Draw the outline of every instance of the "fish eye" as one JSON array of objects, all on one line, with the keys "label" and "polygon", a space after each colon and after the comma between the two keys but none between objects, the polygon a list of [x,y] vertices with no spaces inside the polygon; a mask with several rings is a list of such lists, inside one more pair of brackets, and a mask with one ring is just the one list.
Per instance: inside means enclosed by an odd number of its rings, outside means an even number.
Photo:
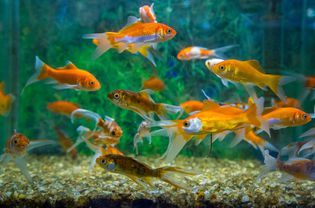
[{"label": "fish eye", "polygon": [[224,70],[226,68],[222,65],[220,65],[219,68],[220,70]]},{"label": "fish eye", "polygon": [[94,85],[94,81],[90,81],[89,83],[90,85]]},{"label": "fish eye", "polygon": [[302,120],[306,120],[308,116],[305,114],[304,114],[302,118],[304,119]]},{"label": "fish eye", "polygon": [[167,34],[171,34],[171,29],[167,29],[166,33],[167,31]]},{"label": "fish eye", "polygon": [[115,99],[119,99],[120,95],[117,93],[115,93],[114,96]]},{"label": "fish eye", "polygon": [[188,121],[186,121],[183,123],[184,127],[189,127],[190,126],[190,122]]},{"label": "fish eye", "polygon": [[15,144],[19,143],[18,142],[17,138],[16,140],[15,138],[13,142],[15,143],[13,144]]},{"label": "fish eye", "polygon": [[112,131],[111,134],[113,136],[115,136],[116,135],[115,131]]},{"label": "fish eye", "polygon": [[106,160],[104,159],[102,159],[101,162],[101,164],[106,164]]}]

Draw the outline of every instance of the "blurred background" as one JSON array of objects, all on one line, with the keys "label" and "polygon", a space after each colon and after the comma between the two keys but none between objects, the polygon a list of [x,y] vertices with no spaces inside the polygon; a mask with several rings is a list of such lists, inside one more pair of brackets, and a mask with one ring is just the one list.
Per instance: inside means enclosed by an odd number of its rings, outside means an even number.
[{"label": "blurred background", "polygon": [[[136,114],[113,105],[107,98],[107,93],[116,89],[140,90],[143,81],[153,75],[158,75],[165,83],[166,89],[153,95],[154,101],[177,105],[189,99],[203,100],[202,88],[211,97],[219,101],[239,99],[246,101],[248,96],[245,90],[233,87],[227,88],[222,85],[219,79],[206,69],[203,61],[190,61],[182,62],[176,59],[176,55],[182,48],[193,45],[212,48],[235,44],[240,45],[228,53],[227,57],[242,60],[255,59],[259,61],[266,72],[275,74],[296,73],[312,76],[315,74],[315,1],[305,0],[172,0],[154,1],[154,9],[157,16],[157,21],[173,27],[177,32],[175,39],[159,44],[157,50],[154,54],[157,65],[156,69],[144,57],[126,52],[120,54],[115,50],[110,50],[95,61],[90,58],[96,47],[88,40],[82,39],[82,34],[111,31],[117,31],[125,25],[129,15],[139,16],[138,11],[141,6],[153,3],[152,1],[104,0],[1,0],[0,5],[0,77],[6,84],[6,92],[13,93],[16,97],[12,111],[8,117],[0,117],[0,148],[4,147],[6,139],[12,134],[14,129],[33,139],[39,138],[56,139],[56,135],[53,129],[57,125],[75,141],[77,135],[76,130],[78,123],[72,124],[68,118],[51,113],[47,109],[47,103],[59,100],[65,100],[77,103],[83,108],[115,118],[116,122],[123,128],[124,133],[117,148],[127,154],[134,154],[133,137],[142,119]],[[33,74],[36,54],[46,63],[54,67],[63,66],[68,59],[80,68],[88,70],[98,78],[102,85],[101,91],[93,92],[84,92],[69,90],[56,90],[43,83],[37,83],[28,87],[22,96],[18,96],[29,77]],[[244,142],[234,148],[228,148],[231,137],[222,142],[215,142],[211,156],[230,158],[260,158],[260,152]],[[314,121],[305,126],[274,131],[268,140],[279,148],[292,141],[297,140],[297,136],[314,125]],[[155,137],[151,146],[147,142],[139,146],[140,155],[162,154],[167,147],[168,139]],[[196,146],[191,141],[181,153],[190,156],[208,156],[209,141]],[[303,83],[295,82],[285,86],[286,94],[290,97],[299,98],[305,89]],[[314,111],[314,102],[309,95],[303,104],[303,110],[310,113]],[[274,94],[257,89],[259,95],[264,96],[268,106]],[[81,154],[91,154],[84,144],[79,147]],[[58,150],[51,150],[50,154],[58,153]]]}]

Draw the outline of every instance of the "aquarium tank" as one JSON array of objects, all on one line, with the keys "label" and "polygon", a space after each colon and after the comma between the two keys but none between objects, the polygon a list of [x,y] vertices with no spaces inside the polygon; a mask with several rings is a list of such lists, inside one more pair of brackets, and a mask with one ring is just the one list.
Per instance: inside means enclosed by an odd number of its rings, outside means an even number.
[{"label": "aquarium tank", "polygon": [[0,207],[281,207],[315,207],[315,130],[314,126],[315,84],[315,0],[167,0],[163,1],[91,0],[1,0],[0,5],[0,99]]}]

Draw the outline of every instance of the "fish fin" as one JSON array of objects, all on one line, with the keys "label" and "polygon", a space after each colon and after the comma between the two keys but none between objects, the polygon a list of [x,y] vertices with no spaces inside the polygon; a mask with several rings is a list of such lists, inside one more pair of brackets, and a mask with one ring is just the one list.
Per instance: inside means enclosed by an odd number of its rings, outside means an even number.
[{"label": "fish fin", "polygon": [[90,39],[97,40],[98,44],[96,49],[92,57],[94,58],[92,59],[96,59],[99,57],[108,50],[113,47],[113,45],[115,42],[114,37],[119,33],[108,32],[107,33],[103,33],[87,34],[82,37],[85,39]]},{"label": "fish fin", "polygon": [[315,149],[315,139],[313,139],[311,140],[306,143],[298,150],[298,154],[304,150],[309,149]]},{"label": "fish fin", "polygon": [[225,79],[221,78],[221,80],[222,84],[226,87],[229,87],[229,81]]},{"label": "fish fin", "polygon": [[167,130],[165,129],[159,129],[154,131],[153,131],[150,133],[151,137],[156,136],[168,137],[169,136]]},{"label": "fish fin", "polygon": [[209,100],[205,100],[203,101],[204,107],[203,106],[202,110],[213,110],[221,107],[220,106],[220,105],[212,100],[211,100],[207,99]]},{"label": "fish fin", "polygon": [[152,54],[149,50],[149,47],[145,46],[144,46],[142,47],[137,51],[141,54],[141,55],[147,58],[153,65],[154,66],[156,67],[156,62],[155,64],[154,58]]},{"label": "fish fin", "polygon": [[139,22],[139,18],[138,18],[134,16],[128,16],[126,25],[118,32],[120,32],[126,29],[130,26],[138,22]]},{"label": "fish fin", "polygon": [[234,147],[242,141],[245,137],[245,129],[242,129],[238,130],[234,132],[235,134],[235,136],[232,141],[230,145],[231,148]]},{"label": "fish fin", "polygon": [[94,155],[91,160],[88,170],[89,173],[91,173],[93,169],[94,168],[96,163],[96,159],[102,155],[101,151],[96,151]]},{"label": "fish fin", "polygon": [[267,77],[266,82],[265,82],[268,86],[281,100],[286,103],[286,98],[283,88],[282,90],[282,85],[284,85],[291,82],[295,81],[295,78],[293,77],[288,76],[272,75],[267,75]]},{"label": "fish fin", "polygon": [[77,84],[78,85],[63,84],[58,84],[53,87],[53,88],[58,90],[73,89],[80,89],[81,87],[81,86]]},{"label": "fish fin", "polygon": [[73,70],[78,69],[72,62],[68,60],[66,63],[66,66],[65,64],[64,69],[66,69]]},{"label": "fish fin", "polygon": [[301,138],[305,137],[314,136],[315,134],[315,127],[313,128],[312,128],[308,130],[298,137]]},{"label": "fish fin", "polygon": [[48,145],[57,145],[57,142],[50,140],[39,140],[35,141],[30,141],[29,145],[27,147],[27,151],[30,151],[36,148],[37,148]]},{"label": "fish fin", "polygon": [[115,121],[115,119],[108,116],[105,116],[104,119],[106,121],[111,122]]},{"label": "fish fin", "polygon": [[26,161],[25,162],[24,158],[20,157],[16,157],[14,160],[14,162],[16,165],[20,170],[25,177],[28,181],[28,182],[32,183],[32,178],[28,171]]},{"label": "fish fin", "polygon": [[254,100],[255,104],[258,99],[256,92],[253,85],[251,84],[244,84],[244,86],[249,95],[249,96]]},{"label": "fish fin", "polygon": [[270,172],[278,170],[277,169],[277,162],[276,158],[275,158],[270,155],[269,154],[269,150],[265,150],[263,153],[264,159],[264,164],[265,164],[262,171],[256,179],[260,181],[264,176]]},{"label": "fish fin", "polygon": [[245,61],[245,62],[253,67],[259,71],[263,73],[265,73],[265,72],[258,61],[256,60],[249,60]]},{"label": "fish fin", "polygon": [[28,80],[26,84],[23,89],[22,88],[21,94],[23,94],[25,88],[30,85],[40,80],[46,79],[49,75],[48,74],[48,67],[45,67],[46,64],[41,60],[40,60],[38,56],[36,56],[35,59],[35,72]]},{"label": "fish fin", "polygon": [[208,134],[204,134],[206,135],[203,134],[194,136],[196,138],[195,145],[197,146],[198,145],[207,138]]},{"label": "fish fin", "polygon": [[128,48],[128,44],[123,42],[120,42],[116,43],[116,44],[118,52],[119,53],[121,53]]},{"label": "fish fin", "polygon": [[5,153],[1,155],[0,156],[0,165],[3,165],[10,161],[12,158],[9,154]]},{"label": "fish fin", "polygon": [[158,105],[157,112],[156,111],[157,115],[162,119],[160,120],[164,120],[168,113],[169,114],[177,114],[177,113],[181,114],[183,110],[182,107],[178,106],[171,105],[162,103],[158,103],[160,104],[156,104]]},{"label": "fish fin", "polygon": [[[186,133],[173,132],[171,133],[173,137],[173,139],[169,141],[172,142],[167,150],[165,157],[165,162],[168,163],[172,162],[176,157],[185,145],[193,136],[191,135],[186,134]],[[178,128],[170,128],[167,130],[173,131]]]},{"label": "fish fin", "polygon": [[216,56],[214,57],[225,59],[226,57],[224,53],[229,50],[233,48],[239,46],[237,45],[229,45],[227,46],[226,46],[218,48],[212,50],[213,52],[213,56]]},{"label": "fish fin", "polygon": [[188,190],[191,188],[187,186],[186,185],[186,184],[177,180],[176,180],[174,176],[179,174],[185,176],[194,176],[199,174],[199,173],[187,170],[177,167],[172,167],[166,166],[168,167],[163,167],[155,169],[154,171],[158,173],[157,174],[161,180],[174,186],[178,188],[180,188]]},{"label": "fish fin", "polygon": [[218,139],[220,140],[218,141],[223,141],[224,138],[230,133],[232,132],[230,131],[225,131],[211,135],[213,136],[212,140],[213,142],[217,140]]},{"label": "fish fin", "polygon": [[129,174],[123,174],[128,177],[136,183],[142,187],[147,188],[148,188],[148,185],[150,184],[148,184],[140,178],[136,176]]},{"label": "fish fin", "polygon": [[74,149],[80,144],[84,142],[85,141],[81,138],[83,137],[79,137],[72,146],[67,149],[66,152],[69,153]]},{"label": "fish fin", "polygon": [[260,124],[259,128],[266,132],[269,136],[270,138],[270,126],[267,120],[263,119],[262,114],[264,110],[264,98],[262,97],[258,99],[257,99],[255,103],[257,111],[256,109],[256,116],[260,123]]},{"label": "fish fin", "polygon": [[135,149],[137,156],[139,154],[138,147],[138,143],[143,143],[143,138],[139,136],[141,135],[138,133],[136,133],[133,140],[134,148]]},{"label": "fish fin", "polygon": [[71,113],[70,118],[72,123],[73,123],[75,118],[78,118],[74,115],[80,115],[80,117],[82,116],[89,119],[93,119],[95,122],[95,128],[100,119],[102,119],[100,115],[94,112],[84,109],[82,109],[80,108],[75,110]]}]

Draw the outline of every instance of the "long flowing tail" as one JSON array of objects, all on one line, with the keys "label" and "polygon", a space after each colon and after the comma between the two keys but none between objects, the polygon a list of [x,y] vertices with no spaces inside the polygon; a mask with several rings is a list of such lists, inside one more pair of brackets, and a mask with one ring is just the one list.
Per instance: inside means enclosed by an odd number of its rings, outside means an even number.
[{"label": "long flowing tail", "polygon": [[161,118],[159,119],[165,120],[167,116],[167,114],[178,114],[176,113],[182,114],[183,110],[182,107],[173,105],[166,104],[160,103],[156,105],[158,105],[157,115]]},{"label": "long flowing tail", "polygon": [[283,102],[286,102],[286,98],[284,90],[283,91],[282,86],[286,84],[296,80],[294,77],[287,76],[273,75],[267,75],[266,84]]},{"label": "long flowing tail", "polygon": [[99,57],[104,53],[111,48],[117,48],[119,52],[121,52],[128,47],[127,46],[127,45],[122,43],[121,45],[115,41],[115,37],[118,33],[111,32],[107,32],[105,33],[101,33],[87,34],[83,35],[83,38],[86,39],[93,39],[93,43],[98,46],[97,47],[93,55],[93,59],[97,59]]},{"label": "long flowing tail", "polygon": [[229,50],[238,46],[238,45],[233,44],[235,45],[230,45],[214,49],[213,50],[213,55],[218,58],[226,59],[226,57],[224,53]]},{"label": "long flowing tail", "polygon": [[28,80],[26,84],[22,90],[21,93],[22,95],[25,89],[25,88],[33,83],[38,81],[41,80],[48,78],[49,74],[48,73],[49,67],[41,60],[40,60],[38,56],[36,56],[35,65],[35,72]]},{"label": "long flowing tail", "polygon": [[260,181],[264,176],[270,172],[275,171],[277,168],[277,159],[273,157],[270,154],[269,156],[269,152],[270,151],[266,150],[263,152],[264,158],[264,162],[265,164],[262,171],[257,178],[258,181]]},{"label": "long flowing tail", "polygon": [[188,176],[194,176],[199,174],[199,173],[182,169],[182,168],[177,167],[173,167],[167,166],[168,167],[163,167],[155,169],[156,172],[157,170],[158,176],[161,180],[174,186],[178,188],[186,189],[187,190],[192,189],[186,185],[186,184],[175,179],[175,175]]}]

